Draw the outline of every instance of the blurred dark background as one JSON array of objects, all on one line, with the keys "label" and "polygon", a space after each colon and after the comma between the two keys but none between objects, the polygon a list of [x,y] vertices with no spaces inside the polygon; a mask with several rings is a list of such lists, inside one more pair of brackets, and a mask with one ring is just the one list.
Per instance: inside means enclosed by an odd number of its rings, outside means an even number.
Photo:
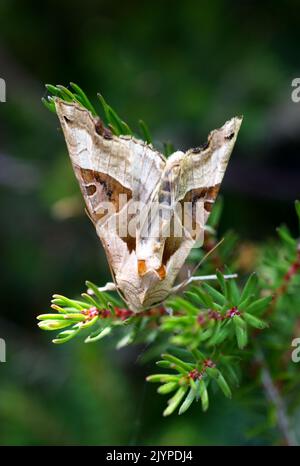
[{"label": "blurred dark background", "polygon": [[203,415],[197,406],[182,417],[161,418],[161,410],[165,400],[157,395],[153,386],[145,386],[144,377],[152,368],[139,364],[139,350],[115,351],[110,340],[88,346],[77,340],[59,348],[50,344],[50,334],[40,332],[35,323],[35,316],[47,310],[53,292],[74,296],[83,290],[86,278],[103,285],[109,277],[108,267],[95,232],[83,210],[83,203],[72,171],[56,116],[45,109],[41,103],[45,83],[66,84],[73,80],[82,87],[96,105],[96,93],[100,91],[121,116],[134,128],[139,117],[146,120],[156,140],[173,142],[179,150],[204,143],[208,132],[236,114],[244,114],[244,121],[222,188],[225,204],[220,231],[233,227],[245,241],[260,242],[274,235],[275,227],[283,221],[295,228],[293,202],[299,195],[300,169],[300,105],[291,100],[292,80],[300,76],[299,55],[299,2],[215,1],[155,2],[129,1],[30,1],[0,0],[0,77],[6,80],[8,102],[0,103],[1,287],[0,337],[5,338],[7,346],[7,363],[0,363],[0,444],[254,444],[267,442],[262,435],[252,435],[260,416],[237,397],[229,402],[217,398],[209,412]]}]

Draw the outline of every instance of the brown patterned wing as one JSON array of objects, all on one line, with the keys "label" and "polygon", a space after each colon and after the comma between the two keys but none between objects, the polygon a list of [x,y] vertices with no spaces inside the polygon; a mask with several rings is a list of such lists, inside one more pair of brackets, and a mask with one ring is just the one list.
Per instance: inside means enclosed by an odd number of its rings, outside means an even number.
[{"label": "brown patterned wing", "polygon": [[69,103],[56,99],[56,109],[64,134],[70,157],[87,205],[90,216],[96,222],[98,218],[97,206],[100,201],[111,201],[115,206],[117,213],[120,209],[119,194],[128,195],[128,201],[132,198],[147,203],[161,176],[161,172],[165,163],[163,156],[141,141],[125,136],[116,137],[99,123],[99,119],[95,119],[88,110],[75,103]]},{"label": "brown patterned wing", "polygon": [[214,130],[209,134],[207,142],[204,147],[191,149],[185,153],[179,152],[173,154],[167,161],[167,166],[180,167],[180,174],[178,183],[176,187],[176,198],[181,206],[182,217],[181,218],[184,225],[186,234],[181,239],[177,240],[171,237],[166,240],[164,251],[165,258],[171,258],[181,245],[190,235],[194,241],[203,239],[204,228],[218,193],[226,168],[238,134],[242,120],[242,117],[235,117],[225,123],[222,128]]}]

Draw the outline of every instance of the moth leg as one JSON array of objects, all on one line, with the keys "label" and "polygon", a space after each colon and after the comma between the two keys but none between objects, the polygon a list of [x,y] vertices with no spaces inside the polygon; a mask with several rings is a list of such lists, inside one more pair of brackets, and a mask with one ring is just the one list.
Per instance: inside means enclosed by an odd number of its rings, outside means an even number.
[{"label": "moth leg", "polygon": [[[108,282],[105,286],[101,287],[98,287],[98,291],[102,292],[109,291],[117,291],[117,287],[115,283],[111,282]],[[89,289],[87,290],[88,294],[92,295],[94,294],[93,290]]]},{"label": "moth leg", "polygon": [[[217,275],[213,275],[193,276],[184,281],[178,285],[172,288],[171,292],[174,293],[194,282],[201,281],[211,280],[215,280],[217,279]],[[238,274],[226,274],[228,275],[224,275],[224,279],[226,279],[237,278]]]}]

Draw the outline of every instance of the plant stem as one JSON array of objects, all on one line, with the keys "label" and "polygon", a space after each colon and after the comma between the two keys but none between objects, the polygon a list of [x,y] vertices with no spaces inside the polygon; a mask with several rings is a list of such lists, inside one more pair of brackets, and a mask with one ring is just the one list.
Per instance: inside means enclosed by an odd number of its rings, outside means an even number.
[{"label": "plant stem", "polygon": [[276,410],[277,416],[277,422],[278,428],[281,433],[285,443],[288,446],[300,446],[296,438],[295,432],[291,429],[286,409],[285,403],[280,393],[273,380],[265,358],[261,350],[257,350],[256,355],[256,359],[260,366],[261,370],[261,382],[267,398],[274,406]]}]

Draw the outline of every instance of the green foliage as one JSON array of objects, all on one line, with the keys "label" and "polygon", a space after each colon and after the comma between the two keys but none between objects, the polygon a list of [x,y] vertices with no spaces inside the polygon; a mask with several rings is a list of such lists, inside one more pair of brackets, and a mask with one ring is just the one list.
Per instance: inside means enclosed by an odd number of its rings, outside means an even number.
[{"label": "green foliage", "polygon": [[[266,274],[266,270],[272,270],[273,282],[265,282],[254,273],[250,275],[243,285],[234,279],[225,279],[224,274],[217,269],[217,279],[213,286],[203,282],[200,286],[191,285],[181,296],[172,296],[162,307],[136,314],[125,308],[120,299],[107,292],[101,292],[92,282],[87,282],[88,292],[83,294],[80,300],[69,299],[59,295],[53,295],[52,308],[56,313],[38,315],[40,329],[46,330],[60,330],[53,342],[57,344],[65,343],[83,332],[86,343],[95,342],[113,333],[117,336],[116,345],[118,349],[130,344],[143,343],[161,348],[161,342],[167,350],[155,364],[164,371],[147,377],[147,381],[161,384],[157,393],[164,395],[173,393],[163,414],[167,416],[178,410],[179,414],[186,412],[194,402],[200,401],[203,411],[208,410],[209,400],[215,390],[210,388],[215,386],[227,397],[231,397],[232,388],[240,383],[240,375],[243,365],[254,357],[256,347],[263,338],[265,349],[268,342],[274,343],[273,328],[278,318],[275,312],[270,315],[279,293],[283,293],[290,285],[289,281],[299,283],[299,252],[297,242],[285,227],[278,230],[282,249],[277,253],[283,256],[289,265],[284,267],[275,259],[273,247],[266,251],[260,268],[262,276]],[[265,338],[262,331],[270,325]],[[277,286],[281,276],[284,285]],[[280,332],[275,337],[280,341]],[[269,261],[273,250],[273,261]],[[224,267],[227,274],[231,271]],[[213,256],[207,259],[213,261]]]},{"label": "green foliage", "polygon": [[205,412],[208,408],[209,401],[207,388],[214,380],[227,398],[231,398],[231,390],[222,373],[210,359],[205,359],[204,355],[197,350],[195,350],[190,353],[191,360],[187,361],[170,354],[162,354],[162,360],[156,363],[159,367],[172,370],[177,374],[155,374],[147,377],[147,381],[162,384],[157,390],[159,394],[168,394],[175,391],[175,394],[168,400],[168,405],[163,414],[166,416],[172,414],[180,405],[179,414],[182,414],[188,410],[193,402],[201,400],[202,408]]},{"label": "green foliage", "polygon": [[187,346],[191,348],[197,348],[202,343],[209,347],[218,347],[228,340],[236,338],[239,349],[243,349],[247,342],[248,329],[252,327],[262,329],[266,327],[266,323],[255,315],[267,307],[271,301],[272,297],[257,298],[258,288],[253,289],[254,275],[250,277],[241,292],[233,279],[225,280],[221,273],[217,272],[218,280],[217,287],[213,287],[205,283],[198,287],[192,286],[185,293],[186,299],[179,297],[175,297],[167,302],[168,306],[177,311],[177,315],[168,316],[162,319],[162,329],[171,333],[171,343],[181,346]]},{"label": "green foliage", "polygon": [[60,344],[67,342],[82,332],[86,333],[91,331],[91,327],[93,331],[86,336],[85,341],[87,343],[98,341],[110,333],[114,327],[123,325],[124,316],[130,315],[129,311],[120,308],[121,302],[116,298],[98,290],[97,286],[90,282],[86,282],[90,294],[86,293],[82,293],[82,300],[73,300],[60,295],[53,295],[52,307],[57,313],[40,315],[36,318],[40,321],[38,325],[41,329],[50,331],[63,329],[68,327],[68,329],[58,333],[55,339],[53,339],[53,343]]}]

